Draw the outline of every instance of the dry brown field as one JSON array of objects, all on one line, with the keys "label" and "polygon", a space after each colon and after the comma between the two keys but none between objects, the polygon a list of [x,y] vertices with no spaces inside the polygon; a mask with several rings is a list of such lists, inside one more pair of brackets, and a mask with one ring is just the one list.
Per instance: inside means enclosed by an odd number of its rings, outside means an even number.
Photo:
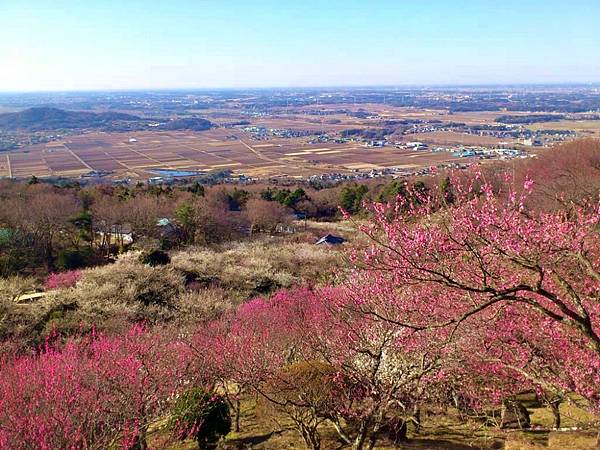
[{"label": "dry brown field", "polygon": [[[202,132],[168,132],[150,131],[126,133],[89,132],[54,142],[26,147],[12,152],[0,154],[0,176],[25,177],[67,176],[76,177],[91,171],[111,171],[114,178],[146,179],[153,176],[152,169],[169,169],[211,171],[228,168],[234,174],[257,178],[276,177],[304,177],[317,174],[336,172],[346,173],[393,167],[411,169],[465,160],[454,157],[450,152],[412,152],[388,146],[381,148],[369,148],[358,142],[309,144],[311,137],[259,139],[239,128],[220,127]],[[316,105],[280,109],[278,113],[267,117],[245,117],[233,109],[204,110],[202,115],[220,125],[247,119],[252,125],[272,129],[288,129],[301,131],[320,132],[337,135],[343,130],[353,128],[382,128],[383,120],[404,119],[441,120],[474,124],[491,123],[504,112],[475,112],[450,114],[446,111],[395,107],[383,104],[369,104],[351,105],[346,104]],[[420,141],[433,145],[451,146],[470,145],[497,146],[502,140],[497,138],[452,132],[433,132],[408,135],[389,135],[389,141]],[[600,121],[560,121],[531,125],[532,129],[541,128],[576,129],[581,135],[600,134]],[[338,110],[366,111],[377,117],[371,119],[350,117]],[[332,112],[332,114],[313,114],[314,109]],[[508,140],[512,145],[518,142]]]},{"label": "dry brown field", "polygon": [[539,123],[537,124],[533,124],[528,127],[534,130],[544,129],[567,130],[573,130],[583,136],[596,137],[600,137],[600,120],[562,120],[560,121]]},{"label": "dry brown field", "polygon": [[412,152],[391,147],[379,148],[368,148],[360,143],[333,144],[308,144],[309,138],[286,138],[254,139],[252,135],[243,131],[219,128],[203,132],[146,132],[124,133],[90,133],[47,144],[33,146],[3,154],[0,160],[0,176],[26,177],[33,176],[67,176],[76,177],[92,170],[112,171],[115,177],[129,177],[143,179],[152,176],[152,168],[212,171],[227,168],[234,173],[258,178],[278,176],[301,177],[322,173],[377,169],[389,167],[410,168],[424,167],[459,160],[448,153]]}]

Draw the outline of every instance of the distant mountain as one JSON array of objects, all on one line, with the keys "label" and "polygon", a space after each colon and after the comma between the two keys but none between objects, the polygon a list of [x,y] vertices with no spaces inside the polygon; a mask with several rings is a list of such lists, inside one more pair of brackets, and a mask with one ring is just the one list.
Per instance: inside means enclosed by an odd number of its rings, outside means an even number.
[{"label": "distant mountain", "polygon": [[0,114],[0,128],[9,131],[40,131],[76,129],[99,129],[107,131],[133,131],[146,129],[152,122],[154,130],[186,130],[202,131],[210,128],[214,125],[209,121],[201,118],[163,119],[150,119],[128,114],[115,112],[104,112],[98,113],[86,111],[71,111],[50,107],[33,107],[19,112]]},{"label": "distant mountain", "polygon": [[200,118],[183,118],[171,120],[161,125],[157,128],[168,130],[185,130],[202,131],[210,128],[214,125],[210,121]]},{"label": "distant mountain", "polygon": [[100,128],[106,127],[117,121],[140,121],[140,117],[122,113],[107,112],[103,113],[98,113],[79,111],[68,111],[56,108],[48,107],[34,107],[19,112],[13,113],[0,114],[0,127],[9,130],[16,130],[35,131],[61,129]]}]

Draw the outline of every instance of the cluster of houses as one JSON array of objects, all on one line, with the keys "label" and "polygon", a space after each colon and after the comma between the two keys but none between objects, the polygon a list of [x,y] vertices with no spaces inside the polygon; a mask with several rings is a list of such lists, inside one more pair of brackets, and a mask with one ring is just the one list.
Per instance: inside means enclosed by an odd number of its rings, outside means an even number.
[{"label": "cluster of houses", "polygon": [[386,145],[387,141],[385,140],[367,140],[364,145],[366,146],[364,147],[379,148],[383,147]]},{"label": "cluster of houses", "polygon": [[348,181],[357,181],[375,178],[388,177],[395,178],[430,175],[434,170],[451,169],[461,170],[468,168],[471,164],[469,161],[464,163],[454,163],[438,164],[435,168],[427,167],[408,169],[405,167],[389,167],[378,169],[373,169],[366,171],[362,171],[358,169],[354,169],[351,174],[337,172],[312,175],[308,178],[309,182],[315,182],[319,181],[332,183]]},{"label": "cluster of houses", "polygon": [[480,146],[461,146],[457,148],[451,147],[435,147],[431,148],[425,143],[416,141],[412,142],[395,142],[395,148],[415,151],[420,150],[427,150],[435,153],[442,152],[450,152],[454,156],[463,158],[472,157],[477,157],[481,159],[488,159],[497,158],[501,159],[526,158],[529,154],[521,150],[513,148],[505,148],[508,144],[499,144],[499,148],[491,148]]},{"label": "cluster of houses", "polygon": [[275,128],[269,128],[258,126],[248,126],[243,128],[244,131],[252,135],[252,138],[256,140],[262,140],[267,139],[271,137],[282,138],[294,138],[310,136],[318,133],[314,131],[304,130],[281,129]]},{"label": "cluster of houses", "polygon": [[529,157],[531,155],[521,150],[505,148],[492,148],[492,149],[484,147],[462,147],[453,152],[453,156],[464,158],[469,157],[477,157],[481,159],[488,159],[497,158],[502,159],[525,158]]},{"label": "cluster of houses", "polygon": [[576,133],[571,130],[555,130],[551,129],[541,130],[531,130],[521,124],[468,124],[457,122],[450,122],[432,121],[434,122],[415,123],[401,133],[407,135],[438,132],[456,132],[464,134],[502,139],[512,139],[531,140],[532,144],[536,141],[542,142],[544,140],[564,140],[575,137]]},{"label": "cluster of houses", "polygon": [[423,143],[418,141],[412,141],[410,142],[395,142],[394,146],[397,148],[401,149],[416,150],[428,150],[429,147],[428,144]]},{"label": "cluster of houses", "polygon": [[343,144],[351,142],[354,142],[358,139],[344,137],[332,136],[326,133],[322,134],[318,134],[307,142],[311,145],[316,144],[330,143],[339,144]]}]

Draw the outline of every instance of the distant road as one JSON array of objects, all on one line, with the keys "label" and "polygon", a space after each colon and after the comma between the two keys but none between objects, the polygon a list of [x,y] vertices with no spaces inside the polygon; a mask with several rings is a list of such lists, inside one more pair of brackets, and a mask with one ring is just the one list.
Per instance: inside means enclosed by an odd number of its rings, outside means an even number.
[{"label": "distant road", "polygon": [[294,161],[294,163],[281,159],[276,159],[268,157],[264,155],[259,151],[254,148],[250,145],[245,142],[241,139],[239,139],[240,144],[241,143],[258,157],[263,160],[279,165],[289,167],[298,167],[310,170],[318,169],[327,170],[327,166],[322,164],[307,164],[300,161]]},{"label": "distant road", "polygon": [[241,143],[258,157],[266,161],[282,165],[286,165],[285,163],[279,160],[273,159],[265,156],[260,152],[245,142],[241,139],[239,139],[240,144]]},{"label": "distant road", "polygon": [[88,164],[74,152],[67,146],[69,145],[64,144],[63,147],[77,160],[89,170],[92,171],[95,169]]}]

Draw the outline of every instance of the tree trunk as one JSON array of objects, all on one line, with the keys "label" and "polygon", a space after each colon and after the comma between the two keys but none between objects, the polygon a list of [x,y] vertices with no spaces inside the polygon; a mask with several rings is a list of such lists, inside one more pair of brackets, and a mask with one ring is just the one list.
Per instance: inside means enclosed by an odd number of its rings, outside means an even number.
[{"label": "tree trunk", "polygon": [[401,419],[395,426],[393,431],[393,435],[391,436],[393,441],[396,445],[407,440],[407,433],[408,429],[407,424],[407,420]]},{"label": "tree trunk", "polygon": [[90,220],[90,224],[88,230],[90,242],[89,240],[90,251],[92,252],[94,248],[94,244],[95,236],[93,226],[93,222],[94,221]]},{"label": "tree trunk", "polygon": [[301,425],[300,428],[301,434],[306,446],[307,450],[320,450],[320,438],[317,431],[316,427],[309,427]]},{"label": "tree trunk", "polygon": [[549,406],[553,415],[553,428],[555,429],[559,429],[561,425],[561,415],[559,407],[560,407],[560,401],[557,401],[553,402],[549,402]]},{"label": "tree trunk", "polygon": [[345,431],[342,428],[338,418],[334,416],[328,420],[330,420],[330,421],[333,425],[338,435],[342,441],[346,444],[350,444],[353,442],[352,441]]},{"label": "tree trunk", "polygon": [[363,450],[366,442],[367,440],[368,430],[369,428],[368,423],[364,422],[360,425],[358,433],[354,441],[352,446],[352,450]]},{"label": "tree trunk", "polygon": [[240,418],[241,414],[240,409],[241,409],[240,400],[236,398],[234,412],[235,410],[235,432],[240,432]]},{"label": "tree trunk", "polygon": [[53,248],[51,240],[48,240],[44,246],[44,250],[46,263],[46,267],[49,273],[50,272],[51,272],[54,267],[53,260]]},{"label": "tree trunk", "polygon": [[413,416],[414,430],[416,434],[419,434],[420,430],[421,422],[421,411],[419,406],[415,405],[413,412]]}]

